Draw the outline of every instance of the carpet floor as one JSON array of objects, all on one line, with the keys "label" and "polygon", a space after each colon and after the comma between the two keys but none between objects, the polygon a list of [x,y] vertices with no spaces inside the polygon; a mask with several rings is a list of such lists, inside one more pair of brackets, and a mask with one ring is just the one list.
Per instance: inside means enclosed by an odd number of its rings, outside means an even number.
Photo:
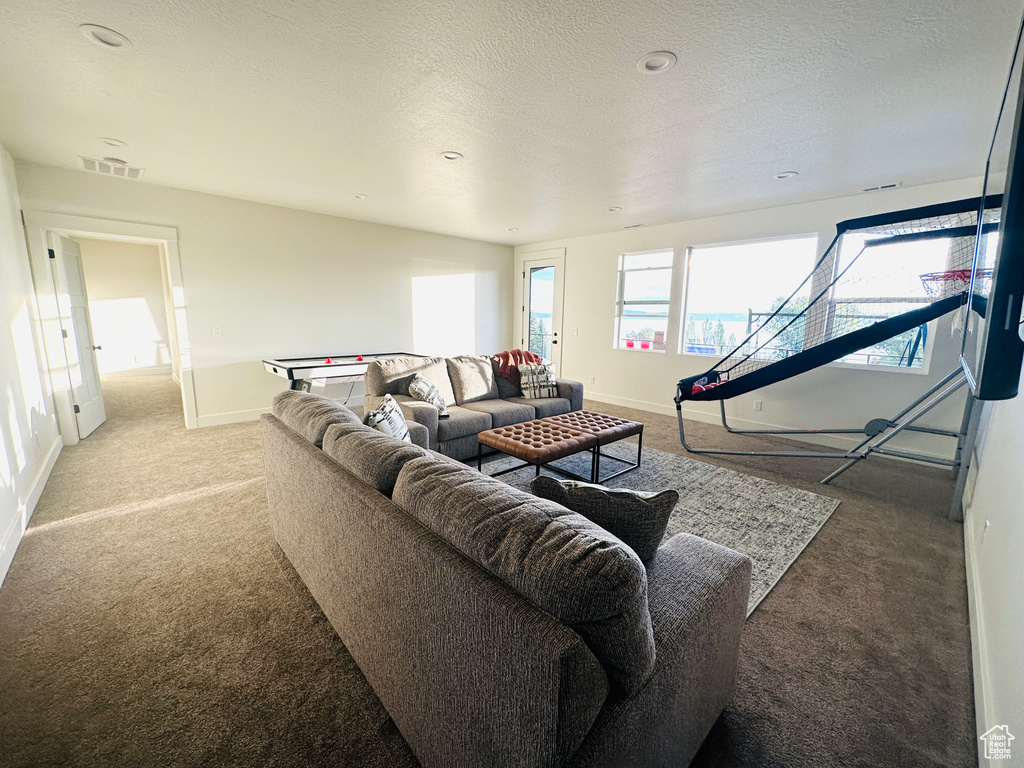
[{"label": "carpet floor", "polygon": [[[254,422],[187,431],[182,424],[179,394],[168,377],[116,377],[102,382],[109,420],[84,442],[63,451],[0,591],[0,766],[302,766],[311,765],[412,766],[417,763],[343,646],[277,547],[267,521],[258,429]],[[952,487],[948,471],[883,460],[870,460],[824,490],[842,503],[745,624],[736,693],[693,763],[698,766],[976,765],[970,650],[961,526],[945,519]],[[707,462],[813,492],[837,461],[718,457]],[[682,455],[672,418],[589,401],[586,407],[645,422],[644,446]],[[693,442],[723,441],[722,430],[695,423],[686,426]],[[783,445],[782,441],[729,436],[734,447]]]},{"label": "carpet floor", "polygon": [[[764,598],[841,502],[837,500],[648,447],[643,450],[641,465],[604,483],[607,487],[640,490],[676,489],[680,498],[669,520],[665,539],[685,531],[744,553],[753,560],[748,616]],[[625,462],[635,462],[637,454],[636,441],[621,441],[601,448],[602,455],[622,458],[622,463],[603,459],[602,477],[622,469]],[[554,466],[582,477],[590,477],[590,452],[585,452],[559,460]],[[531,466],[501,474],[500,479],[529,493],[536,470]],[[493,474],[521,464],[520,460],[497,454],[483,465],[483,472]],[[546,466],[544,474],[553,474]]]}]

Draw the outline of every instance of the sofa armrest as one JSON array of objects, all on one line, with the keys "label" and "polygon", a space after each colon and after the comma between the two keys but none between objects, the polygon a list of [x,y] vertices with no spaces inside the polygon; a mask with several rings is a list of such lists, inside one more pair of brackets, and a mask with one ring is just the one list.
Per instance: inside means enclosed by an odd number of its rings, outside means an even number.
[{"label": "sofa armrest", "polygon": [[689,534],[678,534],[663,545],[648,566],[648,598],[657,654],[654,671],[645,686],[630,697],[609,701],[574,761],[575,765],[608,766],[688,765],[732,695],[740,642],[749,599],[751,560],[742,554]]},{"label": "sofa armrest", "polygon": [[[438,412],[436,407],[425,402],[402,395],[394,395],[393,397],[399,405],[410,429],[410,435],[414,443],[425,448],[435,448],[438,442],[437,437]],[[363,408],[364,414],[379,407],[384,398],[383,396],[365,395],[363,402]],[[419,428],[420,425],[427,430],[425,436]]]},{"label": "sofa armrest", "polygon": [[556,378],[558,396],[570,400],[572,411],[577,411],[583,409],[583,383],[576,381]]}]

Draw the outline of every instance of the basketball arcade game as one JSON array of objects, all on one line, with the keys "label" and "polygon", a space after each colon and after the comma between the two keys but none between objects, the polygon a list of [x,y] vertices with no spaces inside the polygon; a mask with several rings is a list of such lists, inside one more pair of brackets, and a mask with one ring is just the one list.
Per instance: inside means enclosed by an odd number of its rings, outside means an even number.
[{"label": "basketball arcade game", "polygon": [[[847,458],[847,463],[821,481],[827,483],[872,453],[951,466],[958,479],[949,518],[962,520],[961,500],[966,481],[964,466],[972,454],[980,413],[977,401],[1013,398],[1018,392],[1024,349],[1021,333],[1024,286],[1024,154],[1020,149],[1024,86],[1021,76],[1022,19],[985,169],[985,180],[981,198],[849,221],[838,225],[836,237],[800,287],[745,340],[706,373],[679,380],[675,400],[681,444],[694,453],[829,458]],[[870,420],[864,429],[782,430],[736,430],[726,422],[724,400],[794,376],[912,330],[955,310],[963,324],[960,365],[895,417]],[[842,296],[855,262],[869,249],[890,243],[937,238],[950,239],[950,252],[946,270],[919,275],[927,296],[919,308],[898,313],[867,326],[850,328],[837,321],[837,296]],[[716,400],[720,402],[723,426],[731,433],[780,435],[865,433],[866,437],[855,449],[842,453],[809,451],[761,452],[696,449],[686,443],[681,408],[683,400]],[[952,460],[888,448],[885,444],[902,431],[921,431],[957,438]],[[917,420],[966,384],[970,387],[959,432],[917,426]],[[835,277],[801,308],[799,295],[819,272],[831,269]],[[851,262],[842,268],[840,247],[846,235],[862,236],[863,246]],[[776,339],[792,328],[802,339],[800,351],[780,350]],[[917,351],[911,348],[909,363]]]}]

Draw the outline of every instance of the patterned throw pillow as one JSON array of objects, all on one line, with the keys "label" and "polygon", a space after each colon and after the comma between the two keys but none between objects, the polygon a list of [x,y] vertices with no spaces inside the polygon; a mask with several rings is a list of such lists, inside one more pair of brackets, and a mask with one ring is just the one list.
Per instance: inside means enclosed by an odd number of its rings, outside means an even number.
[{"label": "patterned throw pillow", "polygon": [[553,366],[549,365],[535,365],[519,364],[519,369],[521,382],[520,383],[524,398],[532,399],[558,397],[557,388]]},{"label": "patterned throw pillow", "polygon": [[447,408],[443,397],[438,388],[428,379],[420,373],[416,373],[413,377],[409,384],[409,395],[413,398],[430,404],[437,408],[439,412],[439,418],[448,418]]},{"label": "patterned throw pillow", "polygon": [[411,443],[411,439],[406,421],[399,405],[389,393],[384,398],[379,408],[366,414],[365,423],[379,431],[396,438]]},{"label": "patterned throw pillow", "polygon": [[656,492],[645,492],[626,489],[613,489],[585,482],[562,481],[546,476],[539,476],[532,482],[531,489],[536,496],[550,500],[582,515],[614,535],[636,552],[642,562],[646,563],[654,557],[665,533],[671,515],[679,498],[678,492],[672,489]]}]

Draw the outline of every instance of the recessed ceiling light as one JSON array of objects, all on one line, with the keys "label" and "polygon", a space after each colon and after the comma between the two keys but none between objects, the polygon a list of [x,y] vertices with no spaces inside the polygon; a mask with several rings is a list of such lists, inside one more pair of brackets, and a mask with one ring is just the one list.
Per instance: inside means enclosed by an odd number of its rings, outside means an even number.
[{"label": "recessed ceiling light", "polygon": [[508,231],[513,232],[518,231],[518,227],[512,227],[508,228]]},{"label": "recessed ceiling light", "polygon": [[100,137],[100,141],[105,144],[112,147],[122,147],[126,148],[129,146],[127,142],[114,138],[110,137]]},{"label": "recessed ceiling light", "polygon": [[367,198],[367,195],[362,193],[354,193],[352,197],[358,200],[362,200]]},{"label": "recessed ceiling light", "polygon": [[113,30],[102,26],[91,24],[83,24],[78,28],[85,38],[102,47],[119,48],[131,45],[131,42],[122,34]]},{"label": "recessed ceiling light", "polygon": [[676,64],[677,60],[676,55],[668,51],[656,51],[643,56],[638,62],[637,67],[642,73],[653,74],[660,73],[669,70]]},{"label": "recessed ceiling light", "polygon": [[797,171],[785,171],[776,174],[772,177],[778,180],[783,180],[795,177],[799,175]]},{"label": "recessed ceiling light", "polygon": [[445,151],[441,153],[442,157],[447,160],[458,160],[463,158],[463,154],[455,151]]},{"label": "recessed ceiling light", "polygon": [[610,212],[618,212],[622,210],[622,208],[618,206],[613,206],[606,209]]},{"label": "recessed ceiling light", "polygon": [[635,223],[637,224],[627,225],[622,228],[629,229],[636,228],[640,228],[644,226],[642,223]]}]

